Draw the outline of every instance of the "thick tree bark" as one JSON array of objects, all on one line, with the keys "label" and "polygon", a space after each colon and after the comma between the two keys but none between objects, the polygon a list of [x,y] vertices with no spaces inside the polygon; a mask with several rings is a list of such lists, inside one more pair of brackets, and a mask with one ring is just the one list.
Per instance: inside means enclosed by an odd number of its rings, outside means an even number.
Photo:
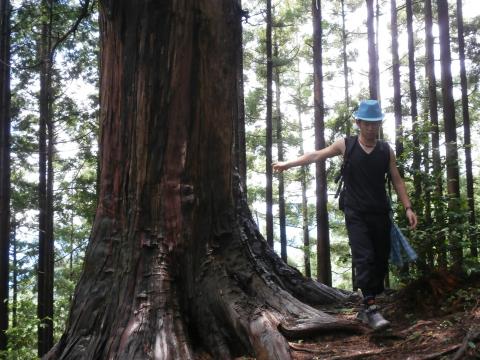
[{"label": "thick tree bark", "polygon": [[305,304],[336,302],[345,298],[345,294],[303,277],[299,272],[283,263],[261,236],[248,209],[243,187],[233,171],[234,124],[236,120],[236,34],[231,28],[241,10],[235,1],[101,1],[100,14],[102,44],[101,95],[101,165],[100,198],[82,275],[76,290],[67,327],[60,341],[47,358],[70,359],[194,359],[196,348],[201,348],[221,360],[248,353],[260,359],[290,359],[288,339],[316,331],[335,328],[354,328],[351,323],[339,320]]},{"label": "thick tree bark", "polygon": [[[433,174],[435,181],[435,210],[434,217],[437,224],[436,228],[439,229],[443,228],[445,221],[445,210],[443,204],[443,182],[442,167],[440,153],[440,133],[438,117],[437,83],[434,68],[435,61],[434,54],[433,19],[432,3],[431,0],[425,0],[425,26],[426,48],[426,63],[425,68],[428,85],[428,98],[431,123],[432,145],[432,164]],[[441,268],[446,268],[447,264],[446,245],[446,239],[443,231],[439,231],[436,235],[434,242],[438,249],[439,256],[438,263]],[[433,247],[433,242],[430,247]]]},{"label": "thick tree bark", "polygon": [[448,0],[437,0],[438,21],[439,29],[440,56],[442,80],[443,113],[446,150],[447,184],[447,190],[449,197],[448,205],[449,215],[449,226],[450,230],[449,239],[452,250],[453,264],[454,268],[460,269],[462,265],[463,259],[461,240],[453,229],[457,225],[455,218],[460,210],[460,195],[459,172],[455,109],[453,94],[453,84],[451,68],[450,34],[449,27]]},{"label": "thick tree bark", "polygon": [[[464,135],[465,165],[467,188],[467,194],[469,214],[469,220],[470,228],[471,229],[475,229],[476,223],[475,208],[474,193],[474,185],[472,169],[471,140],[469,104],[467,88],[467,79],[465,65],[465,49],[463,17],[463,8],[461,0],[457,0],[457,18],[458,40],[460,64],[460,72],[462,99],[462,108]],[[469,234],[471,255],[474,257],[478,257],[478,238],[477,231],[473,230],[469,230]]]},{"label": "thick tree bark", "polygon": [[375,41],[374,17],[373,0],[366,0],[367,8],[367,22],[368,44],[369,70],[369,89],[370,99],[378,99],[378,76],[379,72],[378,67],[378,59],[376,46]]},{"label": "thick tree bark", "polygon": [[273,192],[272,179],[273,181],[272,164],[273,128],[272,114],[273,100],[273,92],[272,88],[273,80],[272,42],[272,13],[271,0],[267,0],[266,19],[266,56],[267,60],[266,77],[267,84],[266,85],[266,165],[266,233],[267,243],[273,248],[274,244],[273,221]]},{"label": "thick tree bark", "polygon": [[0,351],[7,349],[7,337],[5,332],[8,328],[9,272],[10,225],[10,176],[11,172],[10,165],[10,127],[11,123],[10,108],[11,97],[10,84],[10,15],[11,9],[9,0],[0,0],[0,105]]},{"label": "thick tree bark", "polygon": [[38,353],[40,357],[47,353],[53,345],[53,216],[53,192],[52,141],[53,131],[51,115],[52,87],[52,40],[51,33],[53,4],[53,0],[45,0],[41,3],[43,15],[42,30],[39,48],[40,67],[39,124],[39,182],[38,186],[39,202],[39,244],[37,277],[38,285],[38,294],[37,315],[40,322],[38,328]]},{"label": "thick tree bark", "polygon": [[[316,163],[316,199],[317,239],[317,280],[330,287],[332,284],[330,249],[329,224],[327,208],[327,204],[328,200],[327,191],[326,170],[325,161],[320,161]],[[315,127],[315,149],[318,150],[325,148],[324,126],[324,105],[323,82],[322,35],[322,25],[321,0],[312,0],[313,34],[313,55],[314,77],[314,105]]]}]

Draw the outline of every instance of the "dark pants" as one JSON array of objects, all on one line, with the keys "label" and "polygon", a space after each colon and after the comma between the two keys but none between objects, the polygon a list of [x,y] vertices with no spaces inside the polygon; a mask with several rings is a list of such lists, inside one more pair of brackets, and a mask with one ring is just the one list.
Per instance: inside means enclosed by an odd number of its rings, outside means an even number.
[{"label": "dark pants", "polygon": [[362,291],[363,297],[372,297],[384,291],[384,280],[388,270],[388,262],[390,251],[390,233],[391,221],[388,213],[382,214],[358,212],[347,208],[345,211],[345,217],[349,240],[352,253],[352,260],[355,268],[356,276],[356,284]]}]

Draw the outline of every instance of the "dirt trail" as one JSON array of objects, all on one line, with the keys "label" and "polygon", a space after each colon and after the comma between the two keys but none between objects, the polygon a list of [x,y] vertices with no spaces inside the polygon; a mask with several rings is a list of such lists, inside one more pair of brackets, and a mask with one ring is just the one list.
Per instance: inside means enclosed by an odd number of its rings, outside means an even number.
[{"label": "dirt trail", "polygon": [[[398,292],[392,292],[378,300],[384,316],[392,322],[392,328],[378,333],[370,331],[366,326],[362,334],[330,334],[290,343],[294,358],[299,360],[316,359],[348,359],[424,360],[429,359],[480,359],[480,276],[473,276],[465,280],[448,273],[442,274],[436,273],[428,278],[419,280]],[[360,305],[356,303],[340,309],[330,310],[347,319],[354,319]]]}]

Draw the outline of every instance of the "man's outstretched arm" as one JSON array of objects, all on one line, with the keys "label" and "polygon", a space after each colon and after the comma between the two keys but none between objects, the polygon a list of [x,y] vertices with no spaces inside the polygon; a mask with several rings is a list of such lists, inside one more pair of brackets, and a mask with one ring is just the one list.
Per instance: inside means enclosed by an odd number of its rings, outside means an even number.
[{"label": "man's outstretched arm", "polygon": [[272,165],[274,172],[281,172],[290,168],[293,167],[305,165],[326,159],[335,156],[342,155],[345,150],[345,144],[344,139],[339,139],[329,146],[323,149],[307,153],[304,154],[295,159],[279,162],[274,162]]}]

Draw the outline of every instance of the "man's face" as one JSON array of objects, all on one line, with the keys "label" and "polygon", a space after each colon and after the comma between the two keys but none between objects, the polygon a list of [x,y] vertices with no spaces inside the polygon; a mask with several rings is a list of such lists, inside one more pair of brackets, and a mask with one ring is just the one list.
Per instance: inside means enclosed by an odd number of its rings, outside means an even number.
[{"label": "man's face", "polygon": [[377,138],[382,121],[369,121],[361,120],[357,119],[356,121],[361,133],[366,139],[373,140]]}]

